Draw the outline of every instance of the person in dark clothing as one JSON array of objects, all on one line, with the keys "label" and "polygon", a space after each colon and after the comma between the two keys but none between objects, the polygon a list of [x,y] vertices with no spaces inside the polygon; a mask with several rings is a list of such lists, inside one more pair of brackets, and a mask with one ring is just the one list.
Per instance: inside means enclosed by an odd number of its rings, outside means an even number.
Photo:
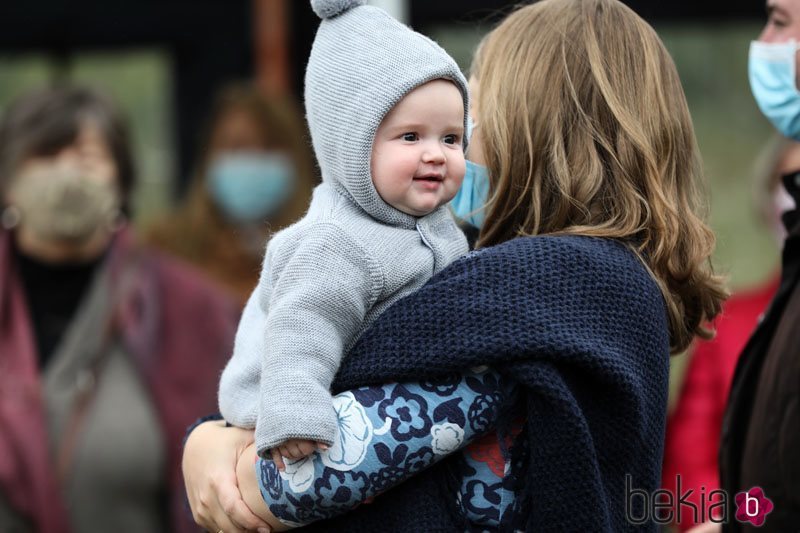
[{"label": "person in dark clothing", "polygon": [[[795,209],[784,214],[783,219],[788,235],[784,244],[780,285],[761,322],[747,343],[738,361],[723,421],[719,461],[721,484],[727,495],[727,520],[721,529],[732,532],[753,531],[757,525],[760,531],[796,531],[800,525],[800,384],[800,242],[800,219]],[[750,81],[754,96],[763,113],[784,136],[800,141],[800,94],[797,81],[798,64],[797,43],[800,38],[800,0],[767,0],[768,21],[758,39],[751,44],[749,64]],[[796,205],[800,197],[800,169],[783,177],[783,183]],[[741,498],[750,502],[749,508],[742,509]],[[754,490],[758,486],[763,497]]]},{"label": "person in dark clothing", "polygon": [[[713,339],[696,343],[692,348],[676,404],[668,419],[662,480],[663,488],[675,494],[693,489],[693,493],[683,500],[697,505],[698,513],[686,512],[678,514],[679,506],[676,500],[674,510],[675,524],[680,531],[686,531],[707,520],[710,509],[702,503],[704,496],[720,488],[718,460],[722,421],[736,365],[740,354],[778,288],[781,271],[776,268],[766,279],[754,286],[735,291],[725,303],[719,317],[715,321],[716,335]],[[782,249],[786,233],[781,220],[782,215],[794,205],[780,179],[788,171],[800,168],[800,144],[776,133],[762,149],[754,177],[754,202],[761,220],[778,246]]]}]

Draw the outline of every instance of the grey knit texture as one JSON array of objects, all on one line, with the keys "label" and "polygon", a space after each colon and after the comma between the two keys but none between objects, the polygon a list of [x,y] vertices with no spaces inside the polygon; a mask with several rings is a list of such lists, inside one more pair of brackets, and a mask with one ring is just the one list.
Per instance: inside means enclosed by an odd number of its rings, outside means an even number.
[{"label": "grey knit texture", "polygon": [[301,221],[276,234],[269,243],[259,284],[247,303],[237,331],[233,355],[222,375],[219,394],[220,411],[226,420],[240,427],[255,427],[257,449],[262,456],[271,448],[291,438],[302,438],[332,444],[337,434],[337,420],[329,390],[344,353],[351,347],[361,334],[389,305],[419,288],[434,274],[467,251],[466,241],[447,210],[439,209],[419,219],[414,227],[403,228],[380,223],[324,182],[315,191],[310,210]]},{"label": "grey knit texture", "polygon": [[433,79],[447,79],[453,81],[463,95],[465,112],[464,125],[466,130],[468,103],[467,83],[457,64],[438,44],[398,22],[382,10],[371,6],[360,6],[321,22],[312,49],[306,73],[305,104],[312,141],[322,172],[322,177],[341,193],[353,199],[361,208],[381,222],[413,229],[416,219],[386,204],[377,193],[370,177],[370,160],[375,133],[386,114],[411,90]]},{"label": "grey knit texture", "polygon": [[315,189],[309,212],[297,223],[276,234],[268,245],[259,283],[248,301],[239,325],[232,357],[222,375],[219,393],[219,409],[227,421],[241,427],[256,427],[256,445],[260,456],[289,439],[300,438],[333,444],[338,431],[338,422],[329,389],[344,355],[368,326],[391,304],[422,286],[430,277],[467,251],[467,242],[444,205],[424,217],[411,217],[381,200],[371,180],[370,163],[374,134],[387,112],[411,90],[438,77],[454,81],[462,94],[467,115],[467,83],[454,61],[437,44],[402,25],[379,9],[360,5],[321,22],[307,68],[305,104],[312,138],[324,181]]},{"label": "grey knit texture", "polygon": [[331,18],[340,14],[343,12],[356,6],[366,4],[366,0],[311,0],[311,6],[315,13],[322,19]]}]

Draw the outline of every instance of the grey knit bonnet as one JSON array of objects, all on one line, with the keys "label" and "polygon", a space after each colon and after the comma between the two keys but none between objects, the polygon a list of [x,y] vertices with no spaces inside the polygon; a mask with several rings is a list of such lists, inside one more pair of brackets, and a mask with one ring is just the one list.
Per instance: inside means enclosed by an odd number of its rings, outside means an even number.
[{"label": "grey knit bonnet", "polygon": [[317,32],[307,67],[305,83],[305,103],[308,123],[315,152],[321,168],[323,180],[354,201],[364,210],[380,222],[413,229],[417,219],[390,206],[380,198],[371,180],[370,161],[375,133],[386,114],[408,93],[417,87],[435,79],[446,79],[455,83],[463,97],[466,125],[468,110],[468,95],[467,82],[455,61],[435,42],[403,25],[379,8],[364,5],[366,0],[311,0],[312,9],[323,19]]}]

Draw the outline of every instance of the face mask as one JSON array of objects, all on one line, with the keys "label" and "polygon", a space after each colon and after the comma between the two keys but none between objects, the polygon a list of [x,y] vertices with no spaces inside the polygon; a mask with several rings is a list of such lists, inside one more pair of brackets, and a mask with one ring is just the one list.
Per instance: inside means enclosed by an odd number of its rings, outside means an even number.
[{"label": "face mask", "polygon": [[800,141],[800,93],[796,86],[796,52],[799,46],[793,41],[785,43],[772,44],[752,41],[749,53],[749,80],[754,97],[761,110],[778,131],[787,137]]},{"label": "face mask", "polygon": [[481,228],[484,220],[483,210],[488,199],[489,187],[489,176],[487,168],[466,159],[466,171],[462,185],[450,204],[455,215],[459,218],[469,223],[477,228]]},{"label": "face mask", "polygon": [[20,211],[20,223],[44,240],[55,241],[85,242],[95,235],[98,230],[105,228],[110,230],[119,213],[120,198],[117,189],[113,183],[98,181],[89,177],[78,169],[49,165],[45,167],[40,166],[14,178],[9,193],[12,203]]},{"label": "face mask", "polygon": [[232,153],[217,158],[210,168],[207,177],[207,186],[214,201],[228,218],[235,222],[249,223],[261,220],[273,214],[284,204],[291,194],[295,181],[295,171],[290,159],[282,154],[276,153]]}]

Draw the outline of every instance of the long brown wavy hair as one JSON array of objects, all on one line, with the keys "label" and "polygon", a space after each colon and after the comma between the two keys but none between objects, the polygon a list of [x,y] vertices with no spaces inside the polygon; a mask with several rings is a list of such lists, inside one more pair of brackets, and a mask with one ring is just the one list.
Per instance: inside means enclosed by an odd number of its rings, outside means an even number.
[{"label": "long brown wavy hair", "polygon": [[630,9],[617,0],[544,0],[514,11],[482,41],[471,71],[478,85],[476,100],[477,123],[491,183],[489,200],[478,246],[494,245],[519,236],[563,234],[615,238],[629,243],[652,273],[664,296],[670,323],[671,352],[684,351],[696,334],[708,339],[713,333],[704,327],[719,311],[727,293],[723,279],[714,273],[710,260],[716,238],[705,222],[707,207],[699,154],[686,100],[674,63],[653,29]]}]

